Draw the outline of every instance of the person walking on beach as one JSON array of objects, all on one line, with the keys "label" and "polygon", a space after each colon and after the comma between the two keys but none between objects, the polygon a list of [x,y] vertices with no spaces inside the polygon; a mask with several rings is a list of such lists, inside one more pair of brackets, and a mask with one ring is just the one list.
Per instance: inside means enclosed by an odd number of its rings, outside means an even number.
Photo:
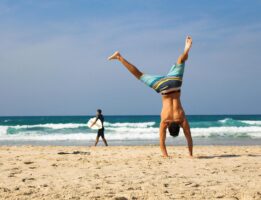
[{"label": "person walking on beach", "polygon": [[100,136],[101,137],[106,147],[107,146],[108,146],[107,142],[104,136],[104,124],[103,126],[104,120],[104,116],[102,115],[102,111],[103,110],[99,109],[98,108],[96,116],[96,120],[94,122],[91,126],[92,126],[96,123],[98,119],[100,120],[102,124],[102,128],[100,129],[98,129],[97,137],[96,138],[95,145],[96,147],[99,141]]},{"label": "person walking on beach", "polygon": [[193,154],[193,143],[190,130],[190,127],[184,111],[181,104],[180,97],[182,81],[185,66],[185,62],[188,58],[188,54],[192,45],[192,39],[190,36],[186,36],[184,52],[178,57],[176,64],[172,66],[168,74],[164,76],[154,75],[150,75],[143,73],[133,65],[123,58],[119,51],[116,51],[112,56],[108,57],[108,60],[112,60],[114,59],[120,61],[136,78],[140,80],[147,85],[155,90],[156,92],[161,94],[162,98],[162,107],[160,127],[160,147],[163,157],[168,157],[168,155],[165,143],[166,137],[166,130],[168,127],[172,135],[178,134],[180,126],[182,127],[186,138],[189,152],[189,154],[192,158]]}]

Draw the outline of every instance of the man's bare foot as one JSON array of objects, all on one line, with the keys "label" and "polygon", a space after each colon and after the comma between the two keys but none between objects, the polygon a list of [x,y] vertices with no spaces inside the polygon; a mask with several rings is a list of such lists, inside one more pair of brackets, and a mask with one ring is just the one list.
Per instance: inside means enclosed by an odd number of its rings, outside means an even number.
[{"label": "man's bare foot", "polygon": [[109,57],[108,56],[108,60],[117,59],[119,59],[121,55],[120,55],[119,51],[116,51],[114,54]]},{"label": "man's bare foot", "polygon": [[187,36],[186,38],[185,45],[185,51],[189,51],[192,45],[192,37],[191,36]]}]

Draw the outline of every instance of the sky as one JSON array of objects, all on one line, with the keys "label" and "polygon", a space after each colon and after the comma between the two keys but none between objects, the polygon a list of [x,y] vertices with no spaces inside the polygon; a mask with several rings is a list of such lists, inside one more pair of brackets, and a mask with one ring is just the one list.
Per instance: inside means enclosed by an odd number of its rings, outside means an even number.
[{"label": "sky", "polygon": [[121,0],[85,0],[47,0],[43,1],[25,0],[0,0],[0,116],[49,115],[88,115],[95,114],[97,108],[101,108],[105,115],[158,115],[161,110],[161,96],[153,90],[137,80],[117,61],[107,61],[107,57],[117,50],[130,62],[137,66],[143,73],[165,75],[183,51],[185,37],[189,35],[193,36],[193,45],[187,62],[183,79],[182,94],[181,101],[186,114],[261,114],[261,67],[260,62],[261,32],[261,1],[257,0],[248,1],[238,0],[200,0],[194,1],[185,0],[181,1],[171,0]]}]

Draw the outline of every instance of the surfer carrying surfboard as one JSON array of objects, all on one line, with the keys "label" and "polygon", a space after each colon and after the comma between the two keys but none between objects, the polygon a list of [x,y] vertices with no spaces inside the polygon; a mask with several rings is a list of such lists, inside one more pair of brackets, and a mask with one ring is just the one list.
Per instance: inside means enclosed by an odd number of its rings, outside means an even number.
[{"label": "surfer carrying surfboard", "polygon": [[160,146],[163,157],[168,157],[168,155],[165,143],[166,137],[166,129],[168,128],[172,136],[173,135],[177,135],[179,131],[179,127],[181,126],[185,135],[187,142],[190,157],[194,156],[193,155],[193,143],[191,135],[190,128],[188,121],[186,118],[180,99],[181,88],[183,75],[185,66],[185,62],[188,58],[188,54],[192,45],[192,37],[187,36],[185,42],[185,46],[184,51],[178,58],[177,62],[171,68],[168,74],[164,76],[154,75],[150,75],[143,73],[133,65],[123,58],[121,54],[117,51],[111,56],[107,60],[111,60],[115,59],[121,62],[136,78],[140,80],[147,85],[155,90],[156,92],[161,94],[162,98],[162,107],[160,127]]},{"label": "surfer carrying surfboard", "polygon": [[104,120],[104,116],[102,114],[102,110],[100,109],[97,110],[96,118],[90,127],[94,126],[97,121],[100,120],[102,124],[102,128],[98,129],[96,140],[95,143],[95,145],[96,147],[99,141],[100,136],[101,137],[105,145],[108,146],[107,142],[104,136],[104,124],[103,126]]}]

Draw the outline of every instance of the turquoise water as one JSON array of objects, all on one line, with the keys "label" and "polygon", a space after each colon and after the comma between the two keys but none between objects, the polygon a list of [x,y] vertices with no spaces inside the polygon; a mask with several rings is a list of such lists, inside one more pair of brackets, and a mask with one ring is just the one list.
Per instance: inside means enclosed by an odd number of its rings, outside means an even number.
[{"label": "turquoise water", "polygon": [[[86,122],[93,116],[41,116],[37,117],[0,117],[0,145],[25,144],[35,144],[46,145],[51,144],[60,145],[79,145],[92,144],[96,136],[96,131],[90,129],[86,126]],[[261,115],[190,115],[188,118],[191,128],[193,138],[196,144],[207,145],[261,145]],[[117,145],[134,145],[157,144],[158,138],[158,133],[160,118],[159,116],[105,116],[105,135],[110,144]],[[180,136],[174,139],[169,136],[168,142],[175,144],[185,144],[185,139],[181,130]]]}]

